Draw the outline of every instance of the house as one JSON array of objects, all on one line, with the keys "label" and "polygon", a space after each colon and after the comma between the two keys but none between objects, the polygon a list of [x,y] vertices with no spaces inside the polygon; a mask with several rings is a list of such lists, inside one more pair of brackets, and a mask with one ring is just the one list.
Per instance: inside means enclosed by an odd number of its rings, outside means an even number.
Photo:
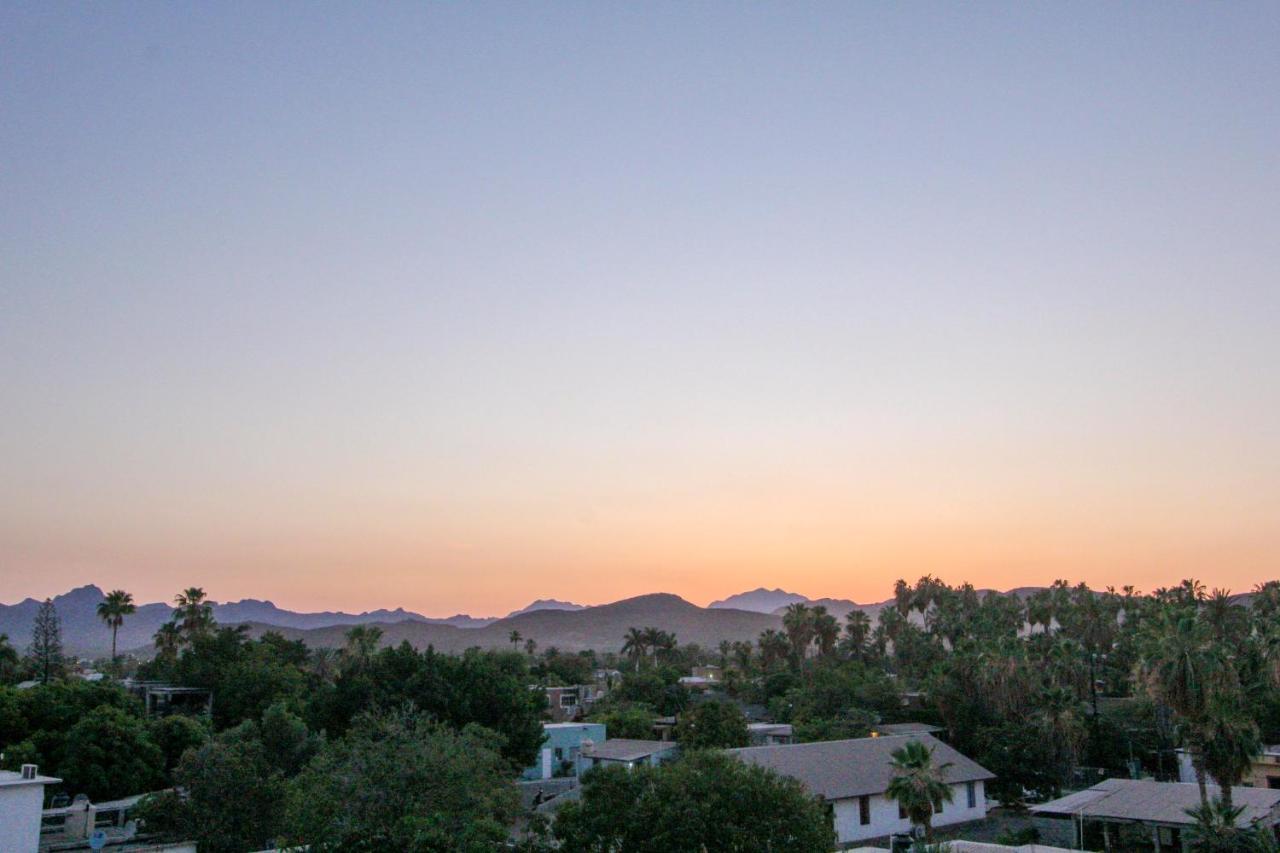
[{"label": "house", "polygon": [[[1195,783],[1163,782],[1114,778],[1053,801],[1029,807],[1032,814],[1070,820],[1075,823],[1079,842],[1083,845],[1085,824],[1101,824],[1103,832],[1103,843],[1110,849],[1114,829],[1121,825],[1140,826],[1150,831],[1151,843],[1156,851],[1184,849],[1182,832],[1196,822],[1186,812],[1200,805],[1199,789]],[[1236,822],[1240,827],[1259,824],[1274,828],[1280,821],[1280,790],[1252,787],[1236,787],[1231,790],[1234,804],[1243,809]],[[1220,797],[1218,786],[1210,784],[1207,789],[1211,800]]]},{"label": "house", "polygon": [[[1272,745],[1266,747],[1253,758],[1249,772],[1245,774],[1242,784],[1247,786],[1263,788],[1280,789],[1280,745]],[[1197,781],[1190,753],[1184,749],[1178,749],[1177,753],[1180,782],[1193,783]]]},{"label": "house", "polygon": [[953,800],[934,813],[933,826],[938,827],[983,819],[987,812],[984,784],[995,775],[949,746],[928,735],[916,737],[893,736],[735,749],[726,752],[744,761],[764,767],[799,781],[831,806],[837,838],[842,845],[911,831],[911,824],[897,803],[885,796],[893,775],[890,755],[910,740],[918,740],[931,750],[943,778],[953,791]]},{"label": "house", "polygon": [[556,776],[579,776],[580,753],[582,748],[606,741],[606,728],[604,724],[594,723],[567,723],[547,723],[543,725],[544,737],[537,764],[526,769],[522,775],[522,780],[531,781],[551,779]]},{"label": "house", "polygon": [[22,765],[21,772],[0,771],[0,849],[9,853],[34,853],[39,849],[45,785],[61,783],[61,779],[39,775],[35,764]]},{"label": "house", "polygon": [[590,710],[594,702],[606,695],[608,689],[597,685],[583,685],[551,686],[536,689],[544,690],[547,701],[547,712],[552,722],[569,722],[581,720]]},{"label": "house", "polygon": [[761,746],[791,744],[793,740],[793,726],[789,724],[763,723],[749,723],[747,727],[751,746]]},{"label": "house", "polygon": [[580,753],[580,767],[583,772],[594,767],[619,765],[631,768],[644,764],[655,766],[677,758],[679,749],[678,744],[668,741],[621,739],[607,739],[602,742],[583,747]]}]

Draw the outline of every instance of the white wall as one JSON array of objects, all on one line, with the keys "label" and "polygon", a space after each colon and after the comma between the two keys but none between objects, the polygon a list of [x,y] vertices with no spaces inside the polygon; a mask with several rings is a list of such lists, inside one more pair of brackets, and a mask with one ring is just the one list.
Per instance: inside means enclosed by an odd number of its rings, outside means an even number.
[{"label": "white wall", "polygon": [[27,784],[10,784],[0,785],[0,851],[7,853],[34,853],[38,850],[43,803],[44,785],[39,783]]},{"label": "white wall", "polygon": [[[882,795],[871,795],[870,800],[870,823],[864,826],[860,822],[860,810],[858,797],[833,802],[834,818],[838,841],[844,843],[851,841],[882,837],[895,833],[911,831],[910,820],[899,818],[898,803]],[[964,782],[952,786],[954,797],[952,802],[944,804],[942,812],[934,815],[932,824],[936,827],[982,819],[986,816],[984,783],[975,781],[975,808],[967,808],[967,791]]]}]

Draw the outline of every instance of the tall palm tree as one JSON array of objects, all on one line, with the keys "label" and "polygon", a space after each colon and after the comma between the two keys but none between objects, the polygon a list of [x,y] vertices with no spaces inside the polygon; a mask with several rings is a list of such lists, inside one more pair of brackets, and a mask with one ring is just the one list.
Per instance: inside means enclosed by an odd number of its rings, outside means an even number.
[{"label": "tall palm tree", "polygon": [[860,655],[865,649],[872,630],[872,624],[869,616],[863,610],[853,609],[846,616],[845,632],[850,645],[855,654]]},{"label": "tall palm tree", "polygon": [[196,636],[206,633],[213,624],[212,607],[208,602],[205,591],[198,587],[190,587],[179,593],[175,598],[174,620],[179,624],[185,642],[191,642]]},{"label": "tall palm tree", "polygon": [[1215,638],[1221,643],[1236,643],[1243,640],[1249,629],[1248,611],[1233,600],[1229,590],[1221,589],[1214,589],[1211,595],[1204,602],[1200,615],[1212,628]]},{"label": "tall palm tree", "polygon": [[953,794],[950,786],[944,781],[945,772],[951,765],[947,763],[934,765],[932,751],[918,740],[911,740],[891,753],[891,766],[893,775],[886,790],[886,797],[899,803],[912,824],[923,828],[927,840],[932,838],[932,817],[944,802],[952,802]]},{"label": "tall palm tree", "polygon": [[1248,712],[1242,691],[1225,687],[1215,691],[1211,698],[1199,733],[1204,752],[1203,761],[1205,769],[1218,785],[1222,802],[1228,808],[1233,807],[1233,787],[1239,785],[1251,768],[1254,759],[1263,749],[1258,726]]},{"label": "tall palm tree", "polygon": [[814,632],[813,614],[809,607],[800,601],[787,606],[783,616],[783,624],[785,633],[791,647],[792,656],[797,663],[804,659],[806,651],[813,640]]},{"label": "tall palm tree", "polygon": [[813,608],[811,616],[814,640],[822,657],[829,657],[834,651],[836,642],[840,634],[840,626],[835,617],[828,612],[824,606],[819,605]]},{"label": "tall palm tree", "polygon": [[525,650],[528,656],[531,658],[533,657],[537,648],[537,642],[532,638],[525,640]]},{"label": "tall palm tree", "polygon": [[1209,803],[1205,782],[1204,751],[1201,739],[1210,698],[1223,684],[1227,665],[1220,650],[1214,642],[1210,628],[1192,612],[1176,605],[1167,605],[1150,620],[1144,622],[1138,671],[1139,678],[1153,699],[1167,706],[1179,720],[1190,750],[1203,806]]},{"label": "tall palm tree", "polygon": [[760,636],[758,642],[762,666],[767,669],[774,664],[785,659],[788,654],[790,647],[787,637],[774,629],[766,629]]},{"label": "tall palm tree", "polygon": [[508,638],[514,649],[518,647],[523,638],[521,634],[518,630],[512,630],[509,634]]},{"label": "tall palm tree", "polygon": [[624,643],[622,647],[622,653],[635,664],[636,671],[639,671],[641,662],[646,656],[648,644],[648,635],[644,628],[631,627],[624,638]]},{"label": "tall palm tree", "polygon": [[117,637],[118,629],[122,626],[125,617],[134,614],[136,610],[132,595],[124,590],[112,590],[97,606],[97,615],[112,630],[112,642],[111,657],[114,662],[117,657]]},{"label": "tall palm tree", "polygon": [[171,661],[176,658],[178,649],[182,642],[182,635],[181,630],[177,624],[171,621],[161,625],[154,635],[154,645],[160,658]]}]

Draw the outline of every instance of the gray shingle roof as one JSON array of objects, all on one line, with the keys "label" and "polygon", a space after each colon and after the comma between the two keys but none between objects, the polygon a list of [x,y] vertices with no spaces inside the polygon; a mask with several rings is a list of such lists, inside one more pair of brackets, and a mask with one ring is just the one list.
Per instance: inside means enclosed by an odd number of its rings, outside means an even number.
[{"label": "gray shingle roof", "polygon": [[[1195,822],[1185,811],[1200,805],[1198,786],[1193,783],[1165,783],[1148,780],[1108,779],[1092,787],[1046,803],[1032,806],[1029,811],[1036,814],[1118,820],[1174,825],[1189,825]],[[1235,806],[1245,806],[1237,825],[1246,826],[1273,815],[1273,820],[1280,819],[1280,790],[1251,787],[1234,787],[1232,792]],[[1219,797],[1219,788],[1211,784],[1207,786],[1210,799]]]},{"label": "gray shingle roof", "polygon": [[609,739],[581,749],[581,755],[604,760],[632,761],[677,748],[678,744],[668,741],[663,741],[628,739]]},{"label": "gray shingle roof", "polygon": [[949,784],[992,779],[995,775],[949,746],[926,734],[915,736],[892,736],[736,749],[726,751],[742,760],[765,767],[798,780],[814,793],[828,800],[834,800],[883,793],[892,778],[891,753],[911,740],[917,740],[933,751],[935,765],[950,764],[940,775]]}]

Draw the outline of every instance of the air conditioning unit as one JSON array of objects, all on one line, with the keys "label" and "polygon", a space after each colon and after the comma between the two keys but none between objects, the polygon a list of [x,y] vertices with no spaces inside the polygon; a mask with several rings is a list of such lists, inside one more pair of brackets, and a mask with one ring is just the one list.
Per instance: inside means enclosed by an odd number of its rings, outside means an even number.
[{"label": "air conditioning unit", "polygon": [[21,768],[21,778],[27,780],[34,780],[37,776],[37,765],[33,764],[23,764]]}]

